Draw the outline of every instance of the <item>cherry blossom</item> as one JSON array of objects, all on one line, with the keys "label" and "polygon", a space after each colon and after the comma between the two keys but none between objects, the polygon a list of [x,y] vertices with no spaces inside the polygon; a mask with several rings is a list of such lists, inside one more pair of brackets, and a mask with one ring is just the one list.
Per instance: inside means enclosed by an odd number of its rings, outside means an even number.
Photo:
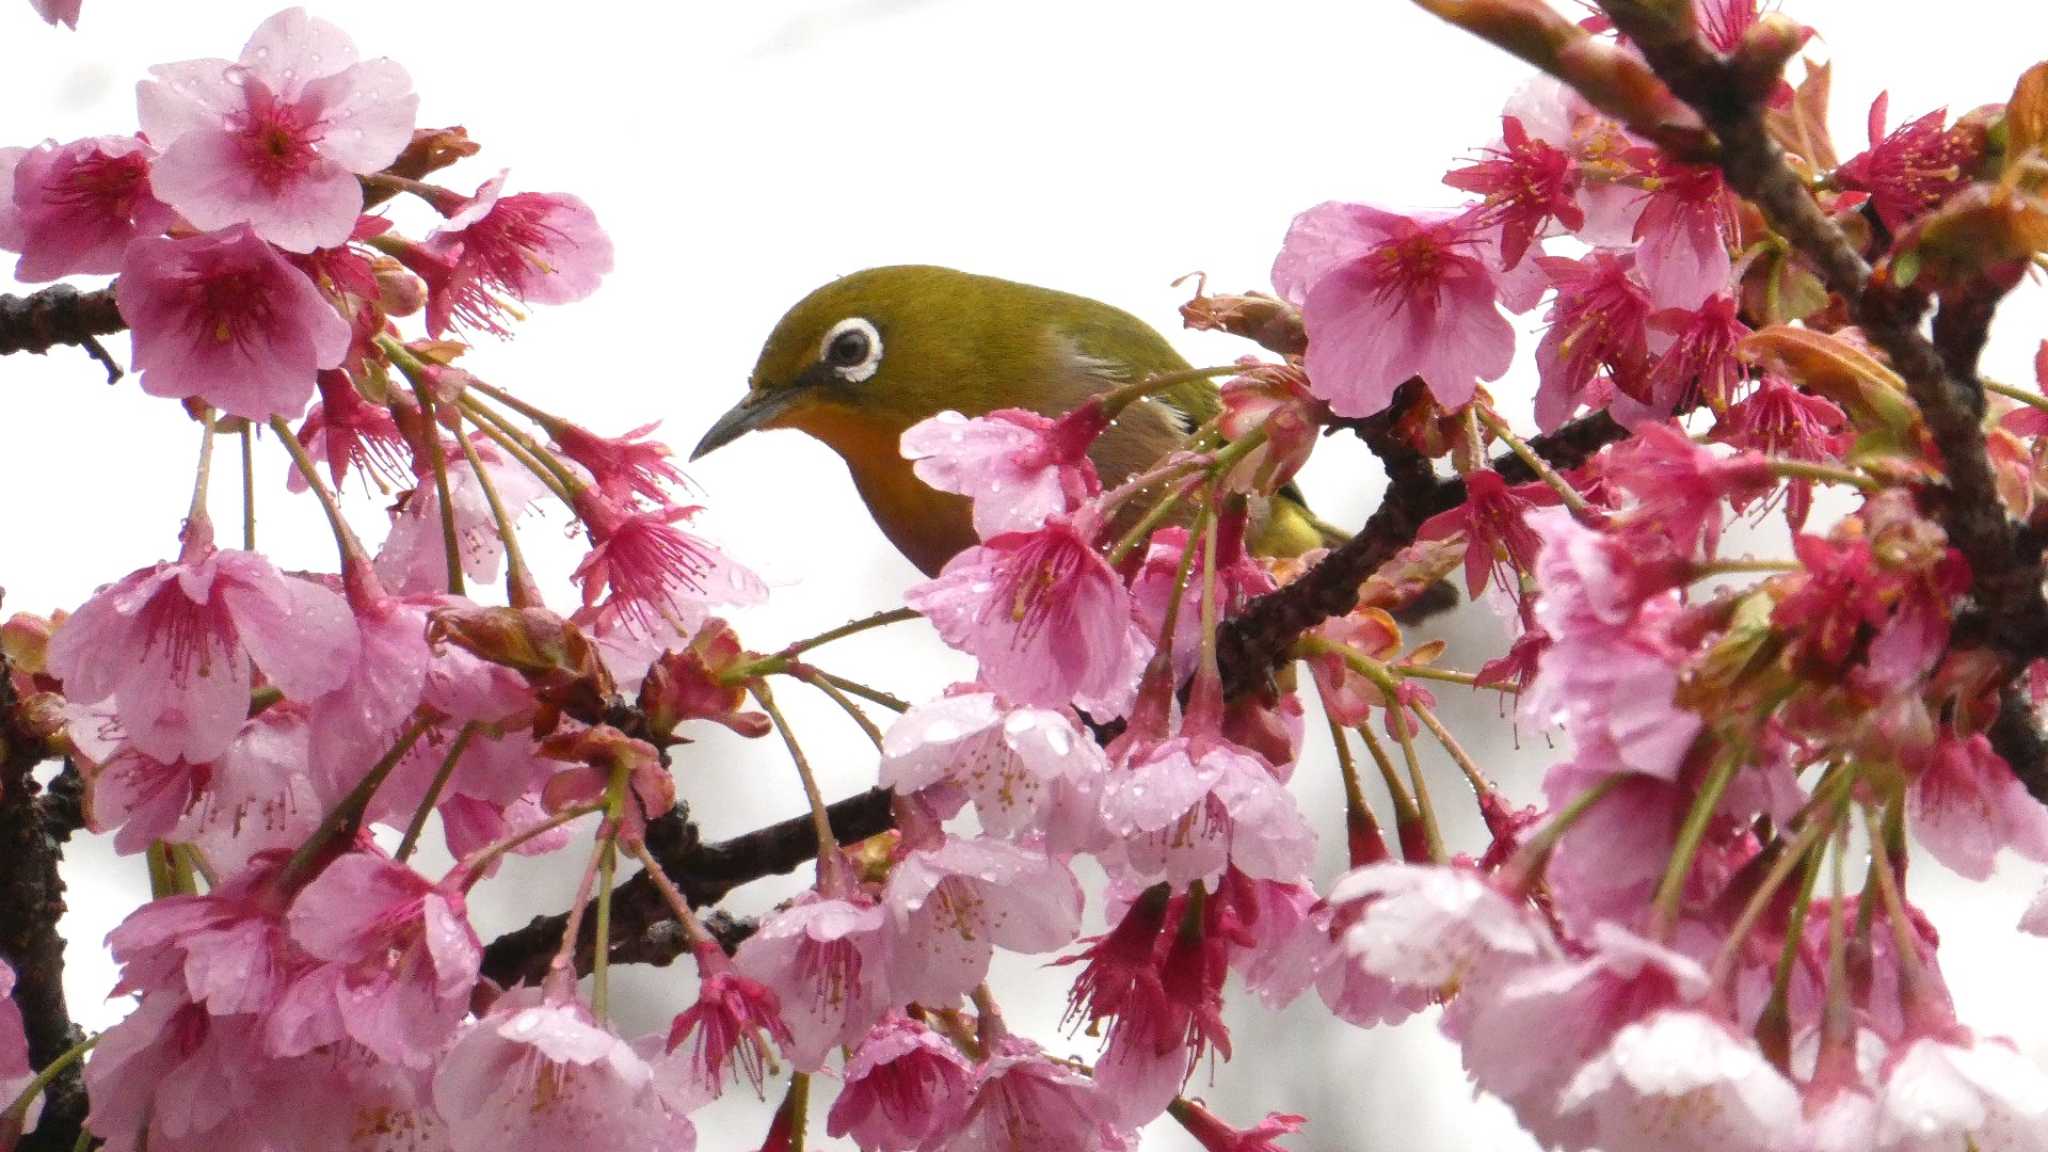
[{"label": "cherry blossom", "polygon": [[1005,408],[971,419],[949,409],[904,431],[900,446],[919,479],[933,488],[970,497],[975,530],[985,541],[1008,532],[1030,532],[1040,527],[1049,516],[1065,514],[1102,490],[1086,451],[1109,420],[1098,402],[1057,421],[1021,409]]},{"label": "cherry blossom", "polygon": [[0,196],[0,246],[22,253],[14,274],[21,281],[47,281],[70,275],[117,272],[131,240],[164,232],[175,215],[149,192],[151,149],[135,136],[85,138],[60,146],[52,140],[22,152],[14,162],[11,194]]},{"label": "cherry blossom", "polygon": [[974,1071],[951,1044],[914,1020],[898,1016],[881,1021],[860,1041],[844,1071],[844,1085],[827,1118],[828,1134],[851,1137],[860,1148],[896,1152],[909,1152],[955,1128],[968,1105]]}]

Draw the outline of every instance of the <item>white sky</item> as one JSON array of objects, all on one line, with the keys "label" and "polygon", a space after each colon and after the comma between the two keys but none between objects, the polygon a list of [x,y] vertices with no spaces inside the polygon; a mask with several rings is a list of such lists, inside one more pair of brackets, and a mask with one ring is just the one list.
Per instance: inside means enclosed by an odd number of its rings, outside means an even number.
[{"label": "white sky", "polygon": [[[571,191],[591,203],[617,243],[617,270],[590,302],[538,312],[513,343],[480,348],[469,366],[535,402],[609,432],[657,418],[683,452],[739,393],[761,340],[786,306],[823,280],[876,263],[933,262],[1055,286],[1114,301],[1166,329],[1197,363],[1241,352],[1233,341],[1173,333],[1180,274],[1205,269],[1218,289],[1261,287],[1290,215],[1328,197],[1417,206],[1450,202],[1438,179],[1452,159],[1490,141],[1521,67],[1398,0],[1182,2],[895,0],[590,5],[362,0],[312,9],[344,25],[365,54],[396,57],[422,93],[421,125],[464,123],[486,151],[449,181],[465,190],[505,165],[514,190]],[[0,574],[8,611],[75,606],[93,586],[171,553],[197,439],[170,403],[107,387],[81,355],[2,363]],[[1367,1034],[1332,1023],[1310,1004],[1273,1019],[1236,997],[1237,1060],[1191,1088],[1246,1125],[1270,1108],[1311,1116],[1297,1150],[1386,1147],[1432,1152],[1528,1147],[1497,1103],[1471,1104],[1452,1049],[1428,1021]],[[767,648],[890,603],[915,574],[874,531],[835,457],[796,433],[747,439],[691,469],[710,495],[712,529],[780,586],[771,606],[740,620],[753,647]],[[133,83],[151,63],[236,53],[270,0],[88,0],[79,34],[45,28],[19,0],[0,0],[0,145],[134,130]],[[1785,6],[1826,38],[1810,51],[1837,57],[1834,128],[1844,156],[1859,149],[1868,100],[1888,86],[1895,117],[2004,100],[2016,75],[2048,49],[2048,8],[2009,0],[1814,0]],[[1964,887],[1921,872],[1963,1018],[2048,1054],[2048,1016],[2034,994],[2048,944],[2010,931],[2040,872],[2008,860],[1996,884]],[[678,757],[679,788],[711,837],[797,813],[801,794],[777,746],[711,735]],[[141,864],[86,847],[72,865],[73,1008],[91,1026],[112,1022],[120,1005],[99,1003],[112,975],[93,943],[145,893]],[[914,625],[831,648],[830,665],[906,694],[931,693],[964,668]],[[1489,769],[1526,801],[1553,750],[1534,732],[1517,743],[1490,701],[1444,694],[1444,711]],[[833,796],[873,782],[873,752],[839,715],[793,690],[783,693]],[[332,565],[316,510],[276,488],[285,460],[273,444],[264,457],[263,543],[288,565]],[[1090,1039],[1060,1040],[1052,1027],[1070,970],[1048,975],[1029,957],[999,964],[996,981],[1015,1021],[1054,1049],[1093,1054]],[[1319,512],[1340,523],[1359,523],[1382,487],[1376,467],[1348,444],[1333,442],[1304,479]],[[479,890],[485,933],[564,906],[572,878],[541,867]],[[691,979],[679,970],[626,970],[617,980],[628,1023],[651,1029],[689,1001]],[[2008,303],[1989,372],[2019,382],[2048,310],[2032,288]],[[705,1149],[755,1146],[766,1111],[742,1100],[700,1118]],[[1446,624],[1456,667],[1476,667],[1496,633],[1483,611]],[[1328,815],[1338,803],[1327,751],[1316,751],[1296,776],[1307,811]],[[1148,1150],[1194,1147],[1165,1123],[1149,1133]],[[562,592],[570,550],[554,546],[541,564]],[[239,495],[231,480],[216,487],[217,515],[231,519]],[[1340,867],[1341,833],[1330,821],[1324,875]],[[747,891],[739,908],[758,911],[777,893]],[[375,529],[375,504],[358,496],[359,524]]]}]

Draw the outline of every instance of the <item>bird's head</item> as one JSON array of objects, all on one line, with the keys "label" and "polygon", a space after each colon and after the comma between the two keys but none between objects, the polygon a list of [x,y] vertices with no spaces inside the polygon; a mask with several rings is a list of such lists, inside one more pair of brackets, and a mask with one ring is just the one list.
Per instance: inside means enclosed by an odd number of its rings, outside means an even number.
[{"label": "bird's head", "polygon": [[776,325],[761,352],[744,398],[715,422],[691,454],[694,460],[755,430],[795,427],[846,453],[885,443],[888,455],[895,455],[894,439],[904,429],[944,408],[983,410],[1000,404],[975,394],[1003,372],[1006,349],[999,333],[990,347],[988,285],[1003,283],[934,266],[889,266],[854,273],[819,288],[793,306]]}]

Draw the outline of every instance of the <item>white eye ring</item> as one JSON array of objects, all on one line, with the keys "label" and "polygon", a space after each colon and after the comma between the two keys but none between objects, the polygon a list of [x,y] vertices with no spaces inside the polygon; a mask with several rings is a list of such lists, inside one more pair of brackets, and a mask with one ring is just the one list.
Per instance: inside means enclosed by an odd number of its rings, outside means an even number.
[{"label": "white eye ring", "polygon": [[864,317],[849,317],[838,322],[829,329],[821,340],[818,356],[839,377],[851,383],[862,383],[872,377],[877,370],[883,353],[882,339],[876,327]]}]

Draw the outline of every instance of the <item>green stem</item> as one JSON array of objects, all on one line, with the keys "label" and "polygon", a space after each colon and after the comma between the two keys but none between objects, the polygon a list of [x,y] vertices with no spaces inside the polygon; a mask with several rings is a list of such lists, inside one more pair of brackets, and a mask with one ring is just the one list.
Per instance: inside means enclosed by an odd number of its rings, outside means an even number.
[{"label": "green stem", "polygon": [[831,673],[806,663],[804,668],[821,682],[900,714],[909,711],[910,704],[898,696],[870,687],[858,681]]},{"label": "green stem", "polygon": [[1802,862],[1809,862],[1809,889],[1813,872],[1809,858],[1825,836],[1832,832],[1846,802],[1846,793],[1840,802],[1829,805],[1826,812],[1816,812],[1790,843],[1785,845],[1732,926],[1710,971],[1710,986],[1720,987],[1731,976],[1743,945],[1783,883]]},{"label": "green stem", "polygon": [[376,791],[432,723],[422,717],[413,721],[397,741],[331,812],[288,860],[282,877],[286,891],[295,890],[299,882],[308,878],[306,874],[328,843],[339,836],[353,834]]},{"label": "green stem", "polygon": [[783,741],[796,767],[809,804],[817,843],[818,868],[821,882],[835,871],[833,863],[837,850],[836,838],[831,828],[828,810],[809,763],[795,737],[793,730],[777,705],[765,679],[757,679],[749,683],[750,692],[768,715]]},{"label": "green stem", "polygon": [[1372,731],[1369,724],[1361,724],[1352,729],[1359,734],[1378,770],[1396,811],[1397,820],[1403,824],[1421,825],[1423,815],[1401,780],[1398,770],[1379,739]]},{"label": "green stem", "polygon": [[1440,863],[1448,859],[1418,754],[1415,749],[1410,728],[1397,695],[1393,690],[1382,688],[1382,694],[1394,724],[1396,737],[1400,745],[1420,816],[1425,842],[1431,861]]},{"label": "green stem", "polygon": [[465,891],[475,883],[496,860],[525,843],[574,820],[604,810],[605,802],[601,799],[563,809],[544,820],[474,852],[467,856],[450,870],[450,875],[462,873],[461,886]]},{"label": "green stem", "polygon": [[215,434],[212,412],[208,410],[201,414],[202,440],[199,458],[195,473],[195,480],[186,518],[188,523],[196,524],[208,520],[207,501]]},{"label": "green stem", "polygon": [[1985,379],[1982,382],[1986,390],[2038,409],[2048,410],[2048,396],[2014,386]]},{"label": "green stem", "polygon": [[1106,555],[1106,561],[1112,567],[1118,567],[1132,551],[1148,539],[1154,530],[1178,509],[1189,493],[1199,486],[1194,477],[1176,481],[1114,545]]},{"label": "green stem", "polygon": [[506,583],[508,604],[515,608],[539,606],[540,600],[530,570],[523,555],[515,527],[485,466],[469,437],[461,431],[458,407],[456,439],[472,472],[483,491],[499,535],[506,549],[507,561]]},{"label": "green stem", "polygon": [[1579,493],[1537,453],[1489,406],[1482,403],[1472,406],[1479,418],[1542,482],[1556,493],[1565,507],[1576,516],[1585,516],[1591,509]]},{"label": "green stem", "polygon": [[498,415],[466,395],[459,402],[464,412],[501,450],[524,467],[544,484],[556,498],[566,505],[571,504],[572,496],[552,467],[536,456],[503,427],[493,422],[499,419]]},{"label": "green stem", "polygon": [[256,550],[256,502],[254,482],[253,439],[254,425],[245,423],[240,433],[241,474],[243,491],[243,512],[242,523],[243,549],[250,552]]},{"label": "green stem", "polygon": [[1450,731],[1430,709],[1420,704],[1410,705],[1410,710],[1432,734],[1465,775],[1477,795],[1484,795],[1493,791],[1493,786],[1487,779]]},{"label": "green stem", "polygon": [[785,657],[795,656],[840,639],[876,628],[920,618],[921,614],[914,609],[904,607],[879,612],[838,626],[784,647],[778,655]]},{"label": "green stem", "polygon": [[1857,471],[1807,461],[1778,458],[1773,458],[1768,461],[1770,471],[1776,476],[1787,479],[1801,479],[1853,487],[1866,492],[1879,491],[1883,486],[1878,480]]},{"label": "green stem", "polygon": [[481,423],[487,422],[495,427],[524,453],[522,459],[550,484],[566,503],[572,503],[575,495],[588,486],[556,458],[554,454],[501,414],[466,395],[461,402],[466,410]]},{"label": "green stem", "polygon": [[1803,566],[1795,561],[1744,557],[1720,559],[1698,563],[1694,566],[1692,579],[1700,580],[1722,575],[1738,575],[1759,574],[1774,575],[1800,571]]},{"label": "green stem", "polygon": [[327,518],[341,557],[344,574],[366,554],[343,516],[335,496],[318,474],[317,466],[281,417],[273,417],[270,426],[293,460],[294,465],[315,495]]},{"label": "green stem", "polygon": [[1671,858],[1654,896],[1651,938],[1667,941],[1677,925],[1684,888],[1692,863],[1716,808],[1737,767],[1737,757],[1725,752],[1716,758],[1680,830]]},{"label": "green stem", "polygon": [[1175,385],[1208,379],[1221,375],[1241,375],[1248,369],[1240,363],[1201,368],[1193,368],[1149,376],[1103,394],[1103,409],[1107,416],[1114,417],[1133,402]]},{"label": "green stem", "polygon": [[411,818],[394,855],[396,862],[404,863],[416,847],[428,819],[457,764],[479,727],[473,720],[462,727],[453,740],[426,792]]},{"label": "green stem", "polygon": [[883,746],[883,735],[880,730],[853,701],[849,696],[806,665],[799,665],[792,673],[798,679],[816,688],[852,718],[879,752]]},{"label": "green stem", "polygon": [[71,1046],[34,1075],[1,1115],[17,1129],[24,1124],[29,1107],[34,1101],[55,1079],[92,1049],[100,1041],[102,1034],[95,1034]]}]

